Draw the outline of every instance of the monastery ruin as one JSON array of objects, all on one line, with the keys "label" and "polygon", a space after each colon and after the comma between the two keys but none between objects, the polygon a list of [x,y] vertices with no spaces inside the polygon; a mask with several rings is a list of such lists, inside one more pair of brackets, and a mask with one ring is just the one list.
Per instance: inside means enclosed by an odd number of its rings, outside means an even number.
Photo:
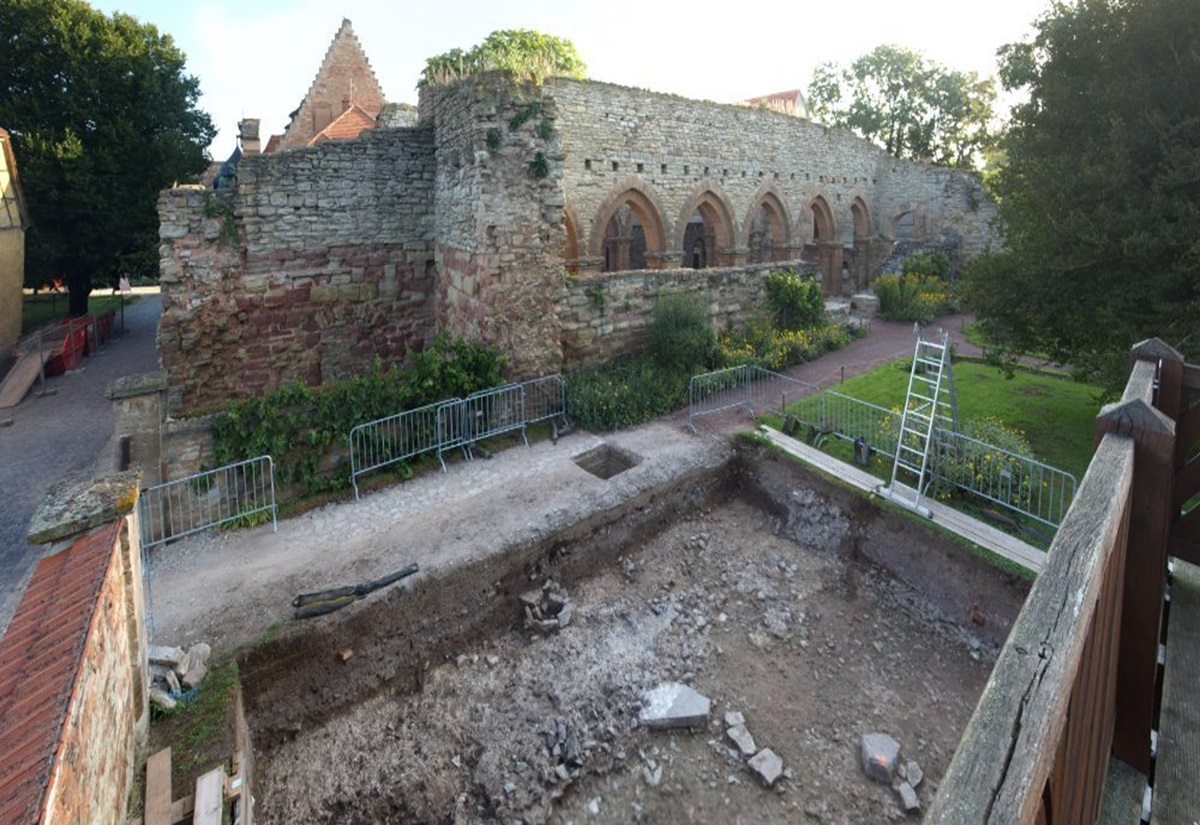
[{"label": "monastery ruin", "polygon": [[742,323],[759,311],[761,287],[768,272],[791,267],[818,272],[827,296],[865,290],[898,248],[939,247],[968,260],[999,240],[992,226],[994,210],[977,178],[965,172],[896,159],[861,138],[777,111],[778,107],[717,104],[591,81],[552,79],[539,87],[489,75],[421,91],[418,111],[386,103],[347,20],[287,130],[259,153],[258,121],[243,121],[241,159],[224,189],[168,189],[160,198],[163,311],[159,342],[173,410],[203,408],[301,379],[313,385],[362,372],[376,359],[397,360],[441,330],[498,346],[507,354],[513,378],[555,372],[624,352],[637,342],[655,297],[671,291],[699,296],[717,324]]}]

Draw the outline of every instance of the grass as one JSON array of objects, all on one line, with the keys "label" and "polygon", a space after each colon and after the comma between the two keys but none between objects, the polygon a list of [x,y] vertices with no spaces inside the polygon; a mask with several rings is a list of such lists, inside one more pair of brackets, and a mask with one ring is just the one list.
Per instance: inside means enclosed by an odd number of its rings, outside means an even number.
[{"label": "grass", "polygon": [[[960,421],[990,416],[1024,433],[1037,458],[1047,464],[1068,471],[1081,480],[1094,451],[1094,419],[1100,408],[1101,389],[1052,373],[1018,368],[1010,379],[997,367],[978,361],[959,359],[954,362],[954,376]],[[902,407],[907,389],[911,359],[905,358],[850,379],[835,388],[839,393],[889,408]]]},{"label": "grass", "polygon": [[193,699],[169,712],[156,712],[151,729],[149,753],[153,753],[165,747],[172,747],[172,787],[177,789],[190,788],[198,777],[219,764],[227,763],[233,753],[233,725],[232,721],[234,690],[238,681],[238,667],[235,659],[231,656],[212,661],[207,676],[199,686]]},{"label": "grass", "polygon": [[[49,294],[29,295],[24,296],[22,315],[22,334],[32,331],[52,321],[67,317],[69,302],[68,296],[64,293],[47,293]],[[111,309],[121,313],[121,295],[99,295],[94,293],[89,297],[88,308],[91,315],[99,315]],[[136,300],[136,296],[124,298],[127,306]]]}]

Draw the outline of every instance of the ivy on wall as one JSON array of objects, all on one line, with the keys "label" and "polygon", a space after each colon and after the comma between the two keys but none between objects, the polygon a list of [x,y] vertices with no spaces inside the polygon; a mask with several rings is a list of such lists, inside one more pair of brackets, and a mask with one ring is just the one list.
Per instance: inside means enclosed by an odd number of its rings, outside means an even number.
[{"label": "ivy on wall", "polygon": [[439,336],[423,352],[410,352],[404,367],[384,367],[378,360],[370,372],[354,379],[313,387],[298,381],[262,396],[233,403],[214,417],[212,428],[214,456],[219,465],[268,454],[274,461],[277,481],[285,487],[300,485],[308,494],[347,487],[349,476],[347,438],[354,426],[452,397],[459,397],[503,383],[504,356],[487,345]]}]

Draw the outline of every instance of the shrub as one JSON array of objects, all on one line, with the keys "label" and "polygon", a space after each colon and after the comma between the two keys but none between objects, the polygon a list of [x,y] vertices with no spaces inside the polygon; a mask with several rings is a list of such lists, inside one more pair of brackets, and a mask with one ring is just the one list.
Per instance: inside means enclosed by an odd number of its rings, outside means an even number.
[{"label": "shrub", "polygon": [[658,365],[669,371],[690,373],[697,368],[706,368],[711,358],[715,344],[715,335],[706,310],[696,300],[684,295],[672,294],[660,297],[655,303],[647,332],[647,352]]},{"label": "shrub", "polygon": [[902,263],[902,275],[921,275],[938,278],[944,280],[949,276],[951,267],[951,258],[947,252],[940,250],[918,252],[907,256]]},{"label": "shrub", "polygon": [[801,276],[791,269],[784,272],[770,274],[767,279],[768,302],[776,327],[782,330],[795,330],[817,326],[823,322],[825,311],[824,300],[820,284],[814,278]]},{"label": "shrub", "polygon": [[687,403],[687,389],[691,371],[674,371],[666,369],[645,354],[636,357],[576,371],[566,377],[568,415],[584,429],[601,432],[615,430],[636,425],[672,411]]},{"label": "shrub", "polygon": [[953,310],[953,304],[948,284],[939,278],[925,275],[885,275],[876,280],[873,287],[879,302],[879,316],[887,320],[902,321],[913,321],[927,325],[940,315]]}]

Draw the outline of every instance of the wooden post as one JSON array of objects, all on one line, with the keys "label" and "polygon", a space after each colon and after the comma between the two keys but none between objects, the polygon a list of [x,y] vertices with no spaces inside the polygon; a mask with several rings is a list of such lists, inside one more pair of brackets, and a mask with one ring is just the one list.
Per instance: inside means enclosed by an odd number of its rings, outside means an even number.
[{"label": "wooden post", "polygon": [[1130,436],[1135,442],[1134,474],[1124,582],[1116,698],[1116,714],[1112,753],[1146,775],[1150,774],[1150,736],[1153,720],[1163,589],[1165,581],[1174,471],[1175,422],[1149,404],[1145,392],[1153,378],[1148,364],[1138,363],[1131,376],[1124,401],[1104,406],[1096,421],[1097,444],[1106,432]]},{"label": "wooden post", "polygon": [[1179,421],[1182,401],[1182,379],[1185,362],[1183,356],[1176,350],[1157,338],[1152,338],[1134,345],[1131,351],[1131,366],[1139,361],[1152,361],[1158,365],[1158,388],[1153,405],[1174,421]]}]

